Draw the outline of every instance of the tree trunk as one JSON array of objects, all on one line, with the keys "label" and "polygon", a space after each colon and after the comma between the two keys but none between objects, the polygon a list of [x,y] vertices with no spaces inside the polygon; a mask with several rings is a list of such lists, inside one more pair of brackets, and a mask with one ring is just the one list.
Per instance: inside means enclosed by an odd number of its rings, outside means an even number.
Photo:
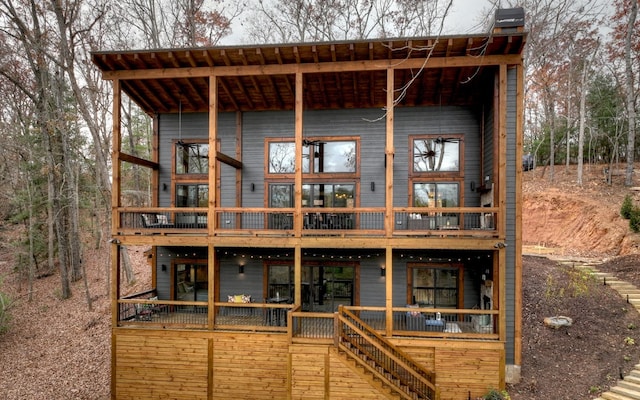
[{"label": "tree trunk", "polygon": [[125,275],[126,280],[128,285],[132,285],[135,281],[135,275],[134,275],[129,255],[127,246],[120,246],[121,255],[122,269]]},{"label": "tree trunk", "polygon": [[638,11],[638,1],[632,0],[631,8],[625,43],[625,72],[626,82],[625,86],[626,90],[626,105],[628,116],[628,125],[627,154],[627,164],[625,178],[625,186],[633,186],[634,159],[635,145],[635,103],[633,83],[634,79],[633,74],[631,55],[632,50],[631,45],[632,37],[634,33],[635,22]]},{"label": "tree trunk", "polygon": [[586,75],[588,70],[585,65],[582,72],[581,82],[581,86],[579,118],[579,136],[578,140],[577,173],[577,182],[578,186],[583,186],[583,164],[584,142],[584,136],[586,113]]}]

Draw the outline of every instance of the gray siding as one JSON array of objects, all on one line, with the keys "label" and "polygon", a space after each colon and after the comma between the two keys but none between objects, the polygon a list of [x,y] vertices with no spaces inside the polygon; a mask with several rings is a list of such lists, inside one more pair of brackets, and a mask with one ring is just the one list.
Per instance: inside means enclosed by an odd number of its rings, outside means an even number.
[{"label": "gray siding", "polygon": [[514,343],[515,333],[515,294],[516,236],[516,209],[518,188],[516,186],[516,178],[517,162],[516,158],[517,132],[516,128],[517,116],[517,69],[508,69],[507,76],[507,149],[506,172],[507,187],[506,200],[506,222],[507,226],[506,233],[506,283],[506,323],[507,327],[506,354],[506,364],[513,364],[515,355]]},{"label": "gray siding", "polygon": [[[394,160],[394,206],[408,206],[409,135],[430,134],[446,135],[451,134],[464,134],[465,165],[463,193],[466,201],[464,206],[479,206],[479,193],[470,190],[471,182],[478,186],[482,183],[480,164],[481,133],[479,116],[470,109],[461,107],[430,107],[426,108],[398,108],[395,113],[394,142],[396,153]],[[320,136],[360,136],[360,173],[361,191],[360,206],[365,207],[384,207],[385,189],[385,121],[380,110],[355,110],[309,111],[304,113],[304,133],[305,137]],[[242,114],[243,188],[242,207],[264,207],[266,198],[264,184],[265,152],[264,145],[267,138],[294,137],[294,113],[284,112],[255,112]],[[179,117],[174,114],[163,114],[158,117],[162,140],[159,146],[160,168],[159,175],[161,188],[164,182],[170,187],[172,160],[171,144],[173,139],[199,139],[207,137],[208,114],[183,114],[181,133],[179,129]],[[236,113],[219,113],[218,136],[223,153],[235,158]],[[221,170],[221,207],[232,207],[236,205],[235,179],[237,170],[222,163]],[[170,206],[172,190],[159,192],[159,205]],[[371,191],[371,181],[377,190]],[[250,187],[253,182],[255,190],[251,192]],[[491,148],[485,142],[485,149]]]}]

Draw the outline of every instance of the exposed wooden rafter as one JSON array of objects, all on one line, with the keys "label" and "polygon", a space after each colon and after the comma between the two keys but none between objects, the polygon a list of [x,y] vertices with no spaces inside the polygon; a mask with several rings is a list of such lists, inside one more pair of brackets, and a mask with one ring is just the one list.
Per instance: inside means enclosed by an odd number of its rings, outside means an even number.
[{"label": "exposed wooden rafter", "polygon": [[[481,83],[483,74],[500,65],[517,65],[522,63],[521,50],[526,38],[526,33],[510,33],[454,37],[371,40],[308,44],[251,46],[121,52],[99,52],[92,55],[94,63],[100,67],[105,79],[119,79],[126,93],[148,113],[176,112],[181,97],[184,112],[208,112],[210,76],[216,76],[218,84],[218,107],[222,111],[273,110],[293,110],[295,100],[295,74],[302,73],[304,108],[310,109],[359,108],[384,107],[386,103],[386,86],[384,77],[388,69],[395,70],[396,83],[401,87],[404,83],[411,82],[400,105],[426,106],[444,103],[464,105],[474,101],[474,86]],[[473,81],[463,84],[470,71],[475,71]]]}]

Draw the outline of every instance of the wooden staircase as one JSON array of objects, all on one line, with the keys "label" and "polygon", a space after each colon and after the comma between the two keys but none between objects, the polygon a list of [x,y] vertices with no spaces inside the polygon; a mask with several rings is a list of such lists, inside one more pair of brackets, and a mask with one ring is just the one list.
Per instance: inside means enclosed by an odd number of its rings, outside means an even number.
[{"label": "wooden staircase", "polygon": [[[637,364],[632,371],[615,385],[594,400],[640,400],[640,364]],[[640,312],[640,290],[630,283],[620,280],[610,273],[601,272],[597,271],[597,264],[586,264],[582,265],[576,265],[576,268],[580,268],[592,270],[595,276],[602,280],[605,284],[610,286],[624,298]]]},{"label": "wooden staircase", "polygon": [[335,348],[338,354],[345,362],[351,368],[389,399],[418,400],[439,400],[439,395],[435,382],[435,375],[421,366],[409,356],[379,334],[355,315],[340,306],[337,316],[335,339]]}]

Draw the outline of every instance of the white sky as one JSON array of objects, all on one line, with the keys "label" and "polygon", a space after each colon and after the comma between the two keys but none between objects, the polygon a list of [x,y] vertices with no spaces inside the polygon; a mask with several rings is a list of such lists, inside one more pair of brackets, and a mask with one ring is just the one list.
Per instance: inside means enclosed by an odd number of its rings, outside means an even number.
[{"label": "white sky", "polygon": [[445,30],[445,34],[460,34],[485,32],[486,21],[481,17],[484,17],[484,12],[493,6],[489,0],[453,0],[452,7],[450,14],[447,19]]},{"label": "white sky", "polygon": [[[446,22],[444,34],[447,35],[474,33],[484,32],[485,21],[481,19],[484,10],[489,8],[492,3],[488,0],[453,0],[452,7]],[[243,41],[240,23],[240,20],[236,20],[232,27],[234,33],[228,37],[222,39],[220,45],[234,45],[239,44]]]}]

